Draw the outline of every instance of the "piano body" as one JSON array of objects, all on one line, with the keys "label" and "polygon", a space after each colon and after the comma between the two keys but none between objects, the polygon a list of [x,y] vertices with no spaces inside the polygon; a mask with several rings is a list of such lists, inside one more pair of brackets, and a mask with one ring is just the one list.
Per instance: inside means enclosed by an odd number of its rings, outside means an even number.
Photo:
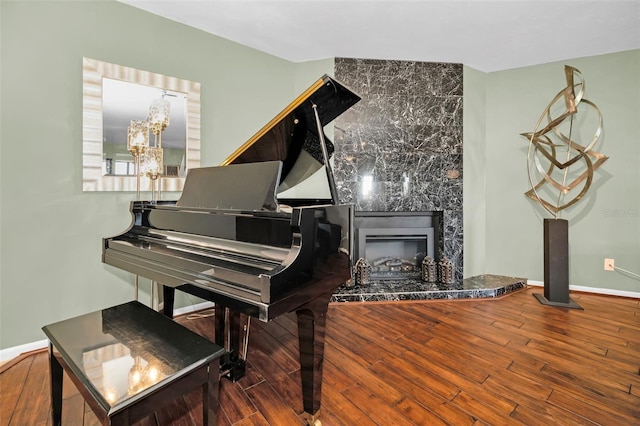
[{"label": "piano body", "polygon": [[234,381],[244,376],[249,321],[250,316],[266,322],[288,312],[297,313],[304,413],[307,424],[318,423],[320,402],[326,314],[331,294],[350,278],[352,264],[353,206],[339,204],[329,160],[334,148],[322,128],[361,99],[337,81],[324,75],[223,162],[222,166],[193,169],[188,172],[181,198],[176,201],[136,201],[131,204],[132,224],[124,234],[103,239],[103,262],[163,284],[164,313],[172,317],[175,289],[215,302],[215,341],[229,351],[222,362],[221,374]]}]

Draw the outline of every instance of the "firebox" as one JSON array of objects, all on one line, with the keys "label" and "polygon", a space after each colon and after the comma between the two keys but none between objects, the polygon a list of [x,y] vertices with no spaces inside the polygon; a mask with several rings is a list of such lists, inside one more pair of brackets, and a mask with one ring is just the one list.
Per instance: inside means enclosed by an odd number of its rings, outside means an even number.
[{"label": "firebox", "polygon": [[419,279],[421,272],[421,263],[425,256],[429,256],[438,261],[440,249],[440,220],[442,216],[442,212],[355,212],[355,259],[365,258],[371,267],[370,279],[377,280]]}]

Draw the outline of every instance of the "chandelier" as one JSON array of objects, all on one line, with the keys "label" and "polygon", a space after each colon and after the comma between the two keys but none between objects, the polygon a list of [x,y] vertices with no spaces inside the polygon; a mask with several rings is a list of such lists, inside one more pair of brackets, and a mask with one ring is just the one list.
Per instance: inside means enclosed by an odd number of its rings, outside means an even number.
[{"label": "chandelier", "polygon": [[[161,97],[153,101],[149,108],[149,113],[146,121],[140,120],[131,120],[128,132],[127,148],[134,158],[136,182],[136,199],[140,201],[140,196],[141,176],[147,176],[150,180],[152,199],[152,203],[156,203],[159,198],[161,189],[161,178],[164,169],[162,139],[162,132],[169,126],[170,105],[169,101],[165,98],[166,93],[163,93]],[[154,134],[153,146],[150,145],[149,136],[149,130]]]},{"label": "chandelier", "polygon": [[[165,99],[166,91],[161,96],[150,104],[147,120],[131,120],[127,135],[127,148],[134,158],[134,171],[136,178],[136,200],[140,201],[141,176],[145,176],[149,178],[151,193],[151,203],[156,204],[160,197],[161,183],[164,167],[162,141],[162,132],[169,126],[170,105],[169,101]],[[150,304],[152,308],[154,304],[156,283],[151,281]],[[139,277],[135,274],[134,281],[134,297],[138,300]],[[150,146],[149,137],[149,130],[154,134],[153,146]]]}]

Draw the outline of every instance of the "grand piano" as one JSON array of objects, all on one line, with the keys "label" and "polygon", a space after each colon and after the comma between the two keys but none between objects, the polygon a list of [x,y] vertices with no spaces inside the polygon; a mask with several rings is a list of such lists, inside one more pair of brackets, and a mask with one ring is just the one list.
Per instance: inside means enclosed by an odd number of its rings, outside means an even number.
[{"label": "grand piano", "polygon": [[352,269],[353,206],[340,204],[329,159],[335,148],[324,132],[324,127],[361,99],[337,80],[325,75],[319,79],[224,161],[221,166],[192,169],[188,172],[181,197],[176,201],[135,201],[131,203],[132,225],[119,236],[103,239],[103,262],[163,284],[164,313],[172,318],[175,291],[179,290],[215,303],[215,342],[228,350],[221,366],[221,375],[235,381],[244,376],[250,317],[267,322],[285,313],[296,312],[298,326],[304,417],[308,424],[319,423],[320,402],[326,314],[331,294],[350,278]]}]

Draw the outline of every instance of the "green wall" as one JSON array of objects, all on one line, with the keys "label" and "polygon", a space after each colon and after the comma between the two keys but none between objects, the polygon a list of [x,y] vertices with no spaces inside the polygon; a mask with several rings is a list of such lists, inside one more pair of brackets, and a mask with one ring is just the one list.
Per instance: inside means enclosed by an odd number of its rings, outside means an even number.
[{"label": "green wall", "polygon": [[[585,97],[599,106],[604,118],[604,133],[596,150],[611,157],[596,173],[590,192],[577,204],[561,212],[560,218],[569,220],[570,285],[607,289],[623,292],[640,292],[640,280],[620,272],[603,271],[604,258],[614,258],[617,266],[640,274],[640,51],[636,50],[486,74],[486,127],[483,171],[475,173],[485,179],[484,204],[486,211],[485,242],[486,273],[523,276],[531,280],[543,281],[543,219],[551,215],[523,195],[529,188],[526,165],[528,141],[518,134],[532,130],[545,107],[565,85],[563,65],[570,65],[580,70],[586,82]],[[476,207],[465,198],[465,216]],[[473,176],[468,176],[465,162],[465,190]],[[470,144],[465,139],[465,158]],[[465,252],[467,258],[475,253]]]},{"label": "green wall", "polygon": [[[0,348],[8,348],[45,339],[40,328],[47,323],[131,300],[132,275],[101,263],[101,238],[122,232],[130,223],[128,212],[133,193],[82,193],[82,56],[200,82],[202,86],[202,166],[218,164],[320,75],[333,72],[333,60],[294,64],[113,1],[90,2],[15,2],[3,0],[0,4],[2,63],[1,67],[0,144]],[[640,281],[616,272],[603,272],[603,257],[614,257],[617,266],[638,272],[640,252],[640,50],[487,74],[465,67],[464,166],[465,276],[487,273],[523,276],[542,282],[542,210],[522,195],[529,188],[526,172],[526,140],[518,134],[532,129],[546,104],[564,84],[562,65],[570,64],[581,70],[587,81],[587,98],[598,104],[604,113],[605,129],[601,151],[612,158],[596,173],[596,182],[588,197],[561,216],[570,220],[571,284],[639,293]],[[180,305],[199,302],[183,296]]]},{"label": "green wall", "polygon": [[463,70],[464,97],[463,112],[463,225],[464,233],[463,244],[464,266],[463,277],[469,277],[484,274],[487,254],[486,249],[486,204],[485,200],[486,184],[485,154],[486,146],[485,138],[486,128],[486,74],[465,66]]},{"label": "green wall", "polygon": [[[121,233],[130,225],[129,204],[134,198],[134,193],[82,193],[82,56],[194,81],[201,82],[202,146],[202,166],[216,165],[267,122],[297,95],[300,87],[307,87],[324,73],[332,73],[333,60],[294,64],[114,1],[31,2],[2,0],[1,5],[1,124],[0,177],[1,181],[0,294],[0,349],[43,340],[42,326],[51,322],[131,300],[133,296],[132,275],[101,263],[101,238]],[[183,295],[182,305],[200,302]],[[142,294],[141,301],[148,300],[148,294]],[[148,293],[148,286],[141,286],[141,290]]]}]

